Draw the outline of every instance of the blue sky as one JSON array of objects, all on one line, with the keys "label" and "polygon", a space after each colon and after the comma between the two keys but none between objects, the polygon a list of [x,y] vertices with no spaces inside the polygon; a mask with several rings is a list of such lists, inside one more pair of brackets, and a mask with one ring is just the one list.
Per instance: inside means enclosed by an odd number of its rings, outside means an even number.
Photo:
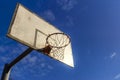
[{"label": "blue sky", "polygon": [[14,80],[68,80],[120,80],[120,1],[118,0],[16,0],[12,1],[8,0],[1,0],[0,3],[0,77],[2,72],[4,64],[10,62],[14,59],[25,50],[27,49],[27,47],[13,40],[6,37],[6,35],[12,16],[17,3],[18,2],[25,6],[35,13],[43,18],[47,21],[66,33],[70,35],[72,42],[73,55],[74,55],[75,68],[71,68],[62,63],[61,63],[35,51],[33,51],[33,52],[18,63],[12,68],[10,77]]}]

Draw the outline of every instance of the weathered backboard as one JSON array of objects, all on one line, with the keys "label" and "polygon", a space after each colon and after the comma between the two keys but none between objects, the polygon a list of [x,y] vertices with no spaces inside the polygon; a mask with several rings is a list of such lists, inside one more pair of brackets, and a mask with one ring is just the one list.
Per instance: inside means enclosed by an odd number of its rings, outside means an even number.
[{"label": "weathered backboard", "polygon": [[[44,48],[46,43],[46,39],[48,35],[54,33],[61,32],[63,32],[59,30],[52,25],[47,22],[41,18],[37,16],[37,15],[30,11],[20,4],[17,4],[16,9],[14,13],[13,18],[11,22],[10,28],[9,28],[7,36],[23,44],[36,50]],[[74,67],[73,57],[72,52],[71,44],[70,44],[65,48],[64,55],[64,59],[62,60],[58,60],[72,67]],[[53,58],[55,57],[51,56],[49,56]]]}]

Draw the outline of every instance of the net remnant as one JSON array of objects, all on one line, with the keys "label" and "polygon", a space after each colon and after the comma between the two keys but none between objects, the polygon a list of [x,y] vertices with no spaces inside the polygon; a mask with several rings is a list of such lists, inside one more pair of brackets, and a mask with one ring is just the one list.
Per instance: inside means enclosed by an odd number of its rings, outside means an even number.
[{"label": "net remnant", "polygon": [[46,39],[46,44],[48,48],[48,45],[51,50],[50,49],[48,55],[49,55],[54,58],[58,60],[63,60],[64,58],[64,54],[65,48],[68,44],[69,46],[70,40],[70,38],[67,34],[63,33],[52,33],[54,34],[50,34]]}]

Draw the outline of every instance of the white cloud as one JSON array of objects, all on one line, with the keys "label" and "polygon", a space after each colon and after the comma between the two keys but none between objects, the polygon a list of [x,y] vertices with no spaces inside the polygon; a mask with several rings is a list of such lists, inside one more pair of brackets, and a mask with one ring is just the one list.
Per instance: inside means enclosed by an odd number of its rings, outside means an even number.
[{"label": "white cloud", "polygon": [[67,10],[68,11],[72,9],[73,9],[77,2],[75,1],[77,0],[57,0],[57,2],[61,7],[63,10]]},{"label": "white cloud", "polygon": [[113,78],[116,80],[116,79],[120,79],[120,73],[118,74]]},{"label": "white cloud", "polygon": [[37,57],[36,56],[32,56],[34,57],[29,58],[29,62],[31,63],[35,63],[37,61]]},{"label": "white cloud", "polygon": [[54,68],[50,65],[48,65],[48,68],[52,70]]},{"label": "white cloud", "polygon": [[48,20],[53,21],[55,20],[55,16],[53,12],[51,10],[47,10],[43,12],[43,17]]},{"label": "white cloud", "polygon": [[0,60],[5,63],[10,59],[7,57],[2,56]]},{"label": "white cloud", "polygon": [[66,26],[70,27],[74,25],[74,22],[72,17],[68,16],[66,17],[68,21],[66,24]]},{"label": "white cloud", "polygon": [[28,55],[23,61],[23,62],[30,63],[35,63],[37,61],[37,57],[36,56]]},{"label": "white cloud", "polygon": [[116,52],[113,52],[110,56],[111,60],[112,59],[117,55]]},{"label": "white cloud", "polygon": [[5,48],[2,46],[0,46],[0,53],[1,53],[5,52]]}]

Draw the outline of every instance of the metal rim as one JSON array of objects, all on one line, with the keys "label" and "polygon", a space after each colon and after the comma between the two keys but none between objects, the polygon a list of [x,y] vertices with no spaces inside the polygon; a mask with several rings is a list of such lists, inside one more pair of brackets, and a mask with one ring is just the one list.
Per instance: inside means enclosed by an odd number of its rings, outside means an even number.
[{"label": "metal rim", "polygon": [[[63,33],[53,33],[47,36],[49,37],[46,38],[46,42],[50,47],[55,48],[60,48],[65,47],[71,42],[70,38],[67,34]],[[57,47],[59,46],[54,46],[49,43],[49,38],[52,38],[50,37],[54,35],[62,35],[67,37],[68,41],[65,45],[61,46]]]}]

